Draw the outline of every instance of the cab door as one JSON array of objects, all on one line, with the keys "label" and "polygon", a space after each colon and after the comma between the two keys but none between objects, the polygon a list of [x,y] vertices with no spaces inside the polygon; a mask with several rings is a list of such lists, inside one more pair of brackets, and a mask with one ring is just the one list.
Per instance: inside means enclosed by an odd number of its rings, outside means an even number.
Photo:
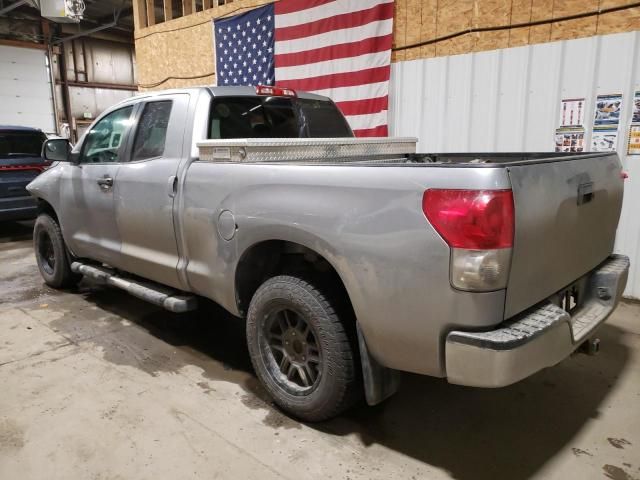
[{"label": "cab door", "polygon": [[76,256],[90,258],[116,266],[120,264],[121,241],[116,220],[115,202],[116,182],[119,168],[126,155],[126,146],[129,130],[136,106],[128,105],[110,112],[97,121],[86,134],[81,144],[78,164],[68,164],[62,169],[60,183],[60,194],[62,230],[68,245]]},{"label": "cab door", "polygon": [[122,245],[121,255],[122,269],[160,283],[178,288],[184,288],[179,279],[177,268],[179,258],[173,218],[174,202],[178,189],[177,172],[182,156],[190,95],[186,93],[160,95],[141,103],[135,122],[136,126],[129,139],[129,161],[122,164],[118,172],[117,181],[118,194],[115,205],[118,229],[120,233]]}]

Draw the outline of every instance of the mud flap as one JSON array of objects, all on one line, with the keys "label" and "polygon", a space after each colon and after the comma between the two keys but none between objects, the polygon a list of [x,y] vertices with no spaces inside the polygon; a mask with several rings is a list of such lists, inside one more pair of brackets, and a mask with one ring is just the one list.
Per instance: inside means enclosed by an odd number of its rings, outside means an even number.
[{"label": "mud flap", "polygon": [[366,398],[367,404],[372,406],[380,403],[397,392],[400,382],[400,372],[380,365],[369,353],[365,340],[358,322],[356,323],[357,329],[358,340]]}]

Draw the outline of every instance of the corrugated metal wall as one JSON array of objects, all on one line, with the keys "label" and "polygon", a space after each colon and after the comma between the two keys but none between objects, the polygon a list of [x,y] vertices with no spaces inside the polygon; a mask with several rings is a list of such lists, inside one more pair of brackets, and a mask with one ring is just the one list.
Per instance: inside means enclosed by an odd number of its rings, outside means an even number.
[{"label": "corrugated metal wall", "polygon": [[634,90],[640,89],[640,31],[446,57],[400,62],[392,65],[390,96],[390,118],[391,134],[397,136],[415,136],[419,138],[418,150],[424,152],[516,151],[554,151],[554,131],[559,125],[561,98],[586,97],[585,124],[585,144],[590,145],[596,95],[608,93],[623,93],[623,104],[617,149],[630,176],[626,184],[625,197],[615,250],[630,255],[632,267],[625,295],[640,299],[640,156],[626,156],[626,148],[631,117]]}]

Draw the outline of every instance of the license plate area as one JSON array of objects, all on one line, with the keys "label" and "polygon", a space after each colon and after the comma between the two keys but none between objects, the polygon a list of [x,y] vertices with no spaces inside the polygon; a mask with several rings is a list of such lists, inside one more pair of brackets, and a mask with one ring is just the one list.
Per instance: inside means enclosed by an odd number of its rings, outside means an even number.
[{"label": "license plate area", "polygon": [[569,286],[561,290],[549,298],[550,302],[561,308],[572,316],[579,309],[585,304],[585,296],[587,292],[587,285],[588,277],[586,276],[580,279]]}]

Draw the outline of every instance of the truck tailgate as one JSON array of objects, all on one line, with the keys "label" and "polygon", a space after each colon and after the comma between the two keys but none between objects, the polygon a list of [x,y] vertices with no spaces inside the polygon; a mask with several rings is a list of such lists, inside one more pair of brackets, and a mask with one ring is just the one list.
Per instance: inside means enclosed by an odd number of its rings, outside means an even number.
[{"label": "truck tailgate", "polygon": [[605,260],[612,252],[622,203],[623,185],[620,162],[616,154],[588,155],[568,159],[508,166],[508,170],[512,185],[515,210],[515,233],[511,268],[506,295],[505,318],[509,318],[566,287]]}]

